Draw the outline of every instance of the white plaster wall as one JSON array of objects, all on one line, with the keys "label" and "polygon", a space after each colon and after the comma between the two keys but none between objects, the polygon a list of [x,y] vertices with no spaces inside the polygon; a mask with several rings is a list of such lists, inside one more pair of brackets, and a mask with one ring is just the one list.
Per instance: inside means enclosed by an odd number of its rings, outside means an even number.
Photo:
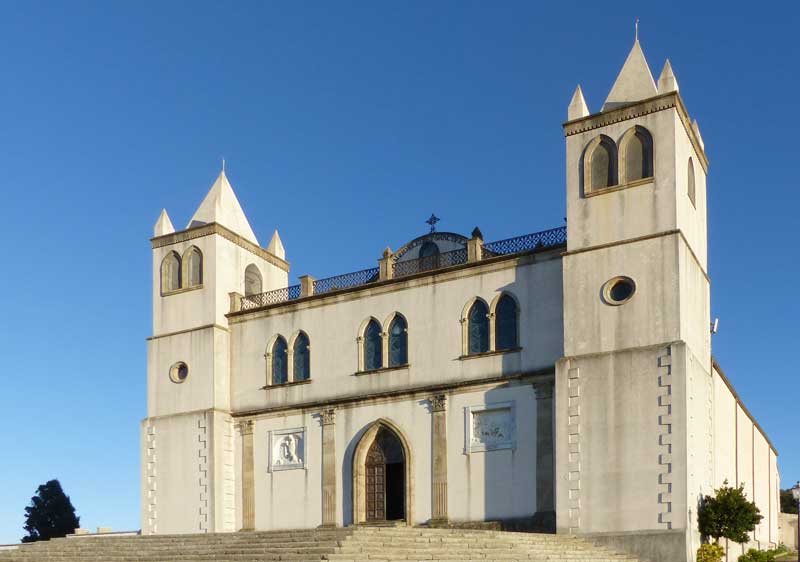
[{"label": "white plaster wall", "polygon": [[704,364],[703,369],[707,374],[710,369],[711,348],[710,317],[710,284],[702,269],[683,240],[679,238],[677,246],[680,273],[679,277],[680,323],[680,338],[688,344],[696,358]]},{"label": "white plaster wall", "polygon": [[753,500],[753,470],[754,466],[753,455],[753,440],[754,432],[752,423],[741,407],[737,405],[737,484],[744,484],[744,489],[747,494],[749,499]]},{"label": "white plaster wall", "polygon": [[771,506],[770,482],[771,478],[770,469],[769,446],[761,433],[756,430],[754,434],[753,465],[754,475],[752,492],[748,490],[748,497],[755,502],[763,517],[754,534],[756,540],[762,543],[768,544],[772,542],[770,535]]},{"label": "white plaster wall", "polygon": [[[562,354],[561,260],[557,258],[516,267],[502,266],[479,274],[463,269],[464,276],[438,283],[435,276],[398,284],[395,290],[381,293],[368,290],[289,305],[237,318],[232,324],[232,409],[237,412],[280,406],[330,400],[338,397],[368,394],[417,386],[470,380],[549,368]],[[462,315],[468,302],[478,295],[490,303],[504,290],[513,293],[520,303],[520,341],[522,351],[462,360]],[[373,315],[388,329],[387,319],[396,311],[404,315],[408,322],[409,368],[357,376],[359,328]],[[311,384],[278,386],[263,390],[267,380],[266,349],[278,333],[290,340],[301,329],[310,337],[311,357]]]},{"label": "white plaster wall", "polygon": [[[687,481],[687,519],[691,552],[695,552],[702,540],[697,526],[697,513],[702,499],[705,495],[714,493],[714,418],[713,414],[714,386],[712,375],[710,371],[710,355],[699,357],[695,356],[692,347],[688,346],[683,369],[686,374],[687,393],[685,399],[687,438],[686,460],[680,459],[681,450],[673,450],[673,456],[686,463]],[[681,415],[680,410],[675,410],[674,415]]]},{"label": "white plaster wall", "polygon": [[[447,415],[448,447],[448,497],[450,518],[454,520],[479,520],[531,516],[536,510],[536,401],[530,384],[453,394],[449,397]],[[283,415],[256,419],[254,431],[256,529],[312,528],[321,524],[322,430],[317,412],[294,410]],[[431,518],[431,415],[424,395],[405,400],[388,402],[373,402],[355,406],[337,408],[335,425],[337,476],[337,522],[341,525],[352,524],[353,518],[352,459],[360,438],[372,423],[380,419],[387,419],[400,428],[412,447],[414,490],[414,523],[423,523]],[[465,454],[465,407],[510,400],[516,404],[517,449]],[[306,427],[307,451],[306,468],[269,472],[269,431]]]},{"label": "white plaster wall", "polygon": [[735,398],[715,370],[714,383],[715,394],[714,413],[715,477],[714,484],[715,488],[720,487],[727,480],[730,485],[735,485],[737,480],[736,468],[737,456],[737,444],[736,411],[738,407]]},{"label": "white plaster wall", "polygon": [[[568,244],[569,251],[633,238],[676,228],[675,163],[676,109],[668,109],[566,137],[567,147],[566,164]],[[590,141],[600,134],[606,134],[619,145],[620,138],[634,125],[644,126],[653,136],[654,181],[643,185],[590,197],[583,198],[581,184],[583,152]]]},{"label": "white plaster wall", "polygon": [[[674,235],[639,241],[633,243],[564,256],[564,324],[568,327],[565,334],[564,349],[565,356],[570,356],[643,346],[680,340],[680,315],[675,312],[680,310],[678,269],[679,237]],[[608,306],[601,298],[602,287],[608,280],[621,275],[631,277],[636,284],[636,292],[630,301],[620,306]]]},{"label": "white plaster wall", "polygon": [[[708,271],[707,260],[707,176],[693,145],[677,112],[672,112],[674,121],[673,128],[674,133],[676,202],[677,226],[684,234],[704,270]],[[688,195],[688,161],[691,156],[693,161],[695,176],[695,205],[693,205]]]}]

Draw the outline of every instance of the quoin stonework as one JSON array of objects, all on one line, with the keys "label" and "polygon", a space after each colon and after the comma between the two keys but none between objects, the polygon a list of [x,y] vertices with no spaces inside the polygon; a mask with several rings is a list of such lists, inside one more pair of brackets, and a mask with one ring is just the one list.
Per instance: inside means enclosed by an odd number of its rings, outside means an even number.
[{"label": "quoin stonework", "polygon": [[742,483],[765,517],[747,546],[768,547],[778,542],[779,480],[775,450],[711,355],[710,282],[707,270],[707,159],[698,124],[687,112],[669,61],[655,82],[637,39],[602,108],[592,114],[579,87],[569,105],[565,132],[567,226],[512,238],[494,242],[477,228],[469,234],[431,231],[403,245],[365,257],[366,269],[323,279],[302,275],[296,285],[289,285],[290,258],[277,232],[262,248],[223,170],[184,230],[176,230],[165,210],[158,219],[153,242],[153,334],[148,341],[148,409],[142,428],[142,533],[159,534],[338,527],[398,520],[409,525],[464,525],[490,521],[511,529],[583,535],[652,560],[692,560],[700,541],[695,518],[700,498],[724,482]]}]

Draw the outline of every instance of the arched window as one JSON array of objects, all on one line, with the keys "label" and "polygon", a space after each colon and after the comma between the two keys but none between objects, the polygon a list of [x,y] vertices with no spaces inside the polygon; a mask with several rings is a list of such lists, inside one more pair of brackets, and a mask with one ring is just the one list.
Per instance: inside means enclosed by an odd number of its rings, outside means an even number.
[{"label": "arched window", "polygon": [[497,303],[495,311],[495,348],[498,350],[504,350],[513,349],[518,347],[518,311],[516,302],[512,297],[506,294],[502,296]]},{"label": "arched window", "polygon": [[609,137],[602,135],[592,140],[587,146],[584,155],[584,192],[590,192],[604,189],[617,184],[617,158],[616,145]]},{"label": "arched window", "polygon": [[164,293],[175,291],[181,288],[181,260],[179,256],[176,252],[170,252],[163,260],[161,266],[161,291]]},{"label": "arched window", "polygon": [[308,380],[310,377],[310,353],[309,338],[304,332],[300,332],[293,345],[293,381],[300,381]]},{"label": "arched window", "polygon": [[377,320],[371,319],[364,331],[364,344],[363,348],[364,358],[364,370],[376,370],[382,368],[382,342],[381,327]]},{"label": "arched window", "polygon": [[423,271],[437,268],[439,259],[440,250],[437,244],[431,241],[427,241],[421,245],[419,253],[419,270]]},{"label": "arched window", "polygon": [[622,140],[624,167],[624,182],[627,183],[646,178],[652,177],[653,173],[653,163],[652,138],[649,132],[642,127],[637,126],[625,133]]},{"label": "arched window", "polygon": [[183,261],[186,268],[185,275],[185,286],[190,287],[198,286],[202,284],[202,254],[198,247],[193,246],[184,253]]},{"label": "arched window", "polygon": [[485,303],[481,300],[476,300],[470,308],[467,319],[468,323],[468,354],[474,354],[483,353],[489,351],[489,326],[488,309]]},{"label": "arched window", "polygon": [[262,276],[257,266],[253,264],[247,266],[245,273],[245,296],[261,294],[263,290]]},{"label": "arched window", "polygon": [[275,341],[272,347],[271,356],[271,384],[276,385],[283,384],[288,382],[288,363],[287,344],[285,339],[280,335]]},{"label": "arched window", "polygon": [[397,314],[391,322],[389,330],[389,368],[408,364],[407,326],[405,319],[401,315]]},{"label": "arched window", "polygon": [[694,170],[693,161],[691,156],[688,161],[688,167],[687,190],[688,196],[694,206],[696,206],[695,181],[695,174]]}]

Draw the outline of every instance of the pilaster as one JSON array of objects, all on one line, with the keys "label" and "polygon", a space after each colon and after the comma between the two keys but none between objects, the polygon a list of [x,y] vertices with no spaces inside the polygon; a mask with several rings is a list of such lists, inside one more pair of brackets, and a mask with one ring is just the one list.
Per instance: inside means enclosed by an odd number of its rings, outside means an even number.
[{"label": "pilaster", "polygon": [[335,410],[331,408],[320,412],[320,417],[322,428],[322,527],[337,527],[336,516],[337,496],[336,473],[335,428]]},{"label": "pilaster", "polygon": [[249,419],[240,423],[239,427],[242,438],[242,530],[255,530],[255,481],[253,447],[253,436],[254,422]]},{"label": "pilaster", "polygon": [[538,530],[551,532],[555,531],[555,503],[554,484],[555,480],[554,415],[553,399],[554,395],[554,383],[549,381],[534,384],[536,399],[536,507],[535,522]]},{"label": "pilaster", "polygon": [[432,420],[432,522],[445,523],[448,519],[447,453],[447,432],[446,403],[447,395],[438,393],[430,398],[430,404]]}]

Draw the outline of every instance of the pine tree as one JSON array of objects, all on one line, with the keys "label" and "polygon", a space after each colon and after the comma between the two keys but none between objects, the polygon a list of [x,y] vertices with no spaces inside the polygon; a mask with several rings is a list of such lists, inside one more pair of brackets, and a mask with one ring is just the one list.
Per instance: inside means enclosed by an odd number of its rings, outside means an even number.
[{"label": "pine tree", "polygon": [[21,539],[23,543],[33,542],[63,537],[74,532],[79,526],[80,518],[75,516],[75,510],[69,498],[64,492],[58,480],[51,480],[38,487],[36,495],[32,497],[30,505],[25,508],[26,516],[26,523],[24,528],[29,534]]}]

